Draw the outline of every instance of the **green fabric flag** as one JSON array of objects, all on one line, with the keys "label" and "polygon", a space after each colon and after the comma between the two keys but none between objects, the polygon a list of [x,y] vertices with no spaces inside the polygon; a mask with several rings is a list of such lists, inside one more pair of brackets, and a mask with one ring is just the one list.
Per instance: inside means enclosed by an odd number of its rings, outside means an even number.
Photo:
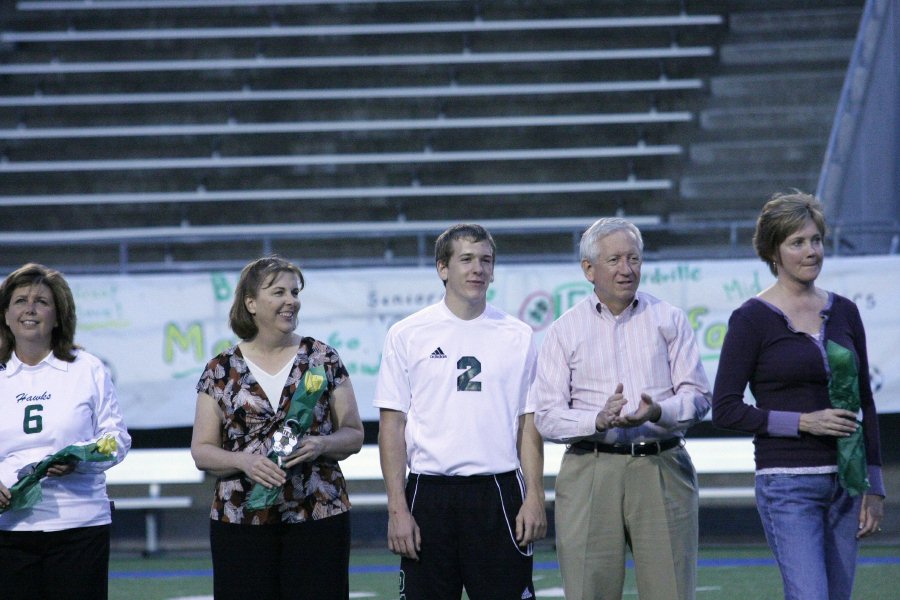
[{"label": "green fabric flag", "polygon": [[[327,388],[327,382],[324,367],[320,366],[310,366],[297,386],[284,419],[284,424],[298,437],[307,431],[312,423],[314,416],[314,407]],[[248,510],[260,510],[275,504],[281,489],[277,487],[267,488],[260,484],[254,484],[247,505]],[[268,454],[268,458],[278,464],[280,456],[273,450]]]},{"label": "green fabric flag", "polygon": [[[847,410],[857,413],[860,409],[859,382],[857,366],[854,353],[850,350],[828,339],[826,347],[827,358],[831,371],[831,380],[829,384],[829,397],[833,407]],[[839,479],[841,485],[853,496],[864,493],[870,486],[867,476],[867,467],[862,424],[860,423],[855,432],[848,437],[837,438]]]},{"label": "green fabric flag", "polygon": [[35,464],[31,472],[20,478],[9,490],[11,494],[11,502],[4,508],[0,508],[0,513],[10,510],[29,509],[42,500],[41,480],[46,477],[49,468],[55,464],[64,463],[72,463],[84,461],[93,462],[100,462],[112,460],[116,456],[117,445],[115,439],[110,436],[104,436],[97,442],[84,445],[70,445],[55,453],[47,456],[39,462]]}]

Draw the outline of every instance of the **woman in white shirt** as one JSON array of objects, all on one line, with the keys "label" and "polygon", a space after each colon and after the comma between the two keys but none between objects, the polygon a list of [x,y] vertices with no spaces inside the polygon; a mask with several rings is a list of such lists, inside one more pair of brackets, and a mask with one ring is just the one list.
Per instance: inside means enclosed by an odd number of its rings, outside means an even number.
[{"label": "woman in white shirt", "polygon": [[[120,412],[114,386],[103,362],[74,344],[76,317],[73,295],[61,273],[31,262],[11,273],[0,287],[0,309],[4,313],[0,329],[0,452],[0,574],[4,599],[66,598],[107,599],[111,509],[106,491],[104,471],[122,460],[132,444]],[[47,457],[71,446],[88,446],[99,442],[109,451],[110,459],[93,462],[51,462],[39,484],[42,498],[31,506],[22,503],[23,490],[9,490]]]}]

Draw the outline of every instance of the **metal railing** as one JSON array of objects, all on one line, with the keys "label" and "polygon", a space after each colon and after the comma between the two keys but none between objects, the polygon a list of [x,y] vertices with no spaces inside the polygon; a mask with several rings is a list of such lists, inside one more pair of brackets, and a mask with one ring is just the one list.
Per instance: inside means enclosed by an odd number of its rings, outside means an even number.
[{"label": "metal railing", "polygon": [[705,87],[701,78],[669,78],[663,75],[655,79],[635,80],[544,83],[485,84],[468,85],[452,83],[436,86],[409,86],[348,88],[294,89],[255,89],[248,85],[239,89],[178,92],[91,93],[47,94],[40,90],[31,95],[0,96],[0,107],[99,106],[116,105],[229,103],[370,100],[534,96],[581,94],[606,94],[700,90]]},{"label": "metal railing", "polygon": [[[404,256],[387,253],[380,256],[344,253],[325,258],[303,259],[304,266],[311,267],[421,266],[432,264],[433,238],[456,221],[412,221],[168,227],[77,230],[60,232],[28,231],[0,233],[0,247],[32,247],[56,251],[60,258],[53,265],[69,273],[182,272],[216,269],[240,269],[246,260],[166,260],[135,262],[130,259],[131,248],[135,246],[183,244],[193,246],[208,244],[212,249],[224,242],[251,242],[258,246],[255,255],[271,254],[279,240],[300,239],[339,242],[368,239],[391,240],[410,239],[415,241],[416,253]],[[754,255],[749,240],[755,226],[754,220],[734,220],[670,223],[655,215],[624,216],[640,227],[645,239],[645,257],[650,260],[746,258]],[[592,218],[573,217],[549,219],[503,219],[478,221],[497,237],[531,239],[538,235],[558,235],[569,240],[571,250],[559,252],[541,252],[539,247],[527,253],[503,251],[503,261],[508,263],[577,261],[580,236],[592,222]],[[843,243],[844,237],[875,232],[890,239],[883,248],[876,249],[876,254],[896,254],[900,248],[900,224],[869,223],[836,228],[830,233],[828,249],[831,255],[848,255]],[[110,247],[118,249],[118,260],[91,264],[67,261],[82,246]],[[658,242],[666,235],[700,241],[675,246]],[[20,265],[0,265],[0,269],[10,270]]]},{"label": "metal railing", "polygon": [[179,170],[207,168],[226,169],[264,167],[289,167],[312,166],[331,167],[344,165],[425,164],[496,161],[530,161],[623,158],[681,155],[683,147],[673,144],[653,145],[640,143],[635,145],[570,148],[541,148],[486,150],[397,152],[302,155],[295,154],[258,156],[224,156],[115,159],[20,161],[0,160],[0,173],[85,172],[136,170]]},{"label": "metal railing", "polygon": [[449,21],[406,23],[377,23],[295,26],[278,24],[262,27],[197,27],[142,29],[77,30],[0,32],[0,43],[71,43],[105,41],[143,41],[225,39],[260,39],[289,37],[409,35],[422,34],[513,32],[524,32],[550,30],[618,29],[667,27],[720,26],[724,21],[720,15],[693,15],[682,14],[640,17],[627,17],[552,19],[528,19]]},{"label": "metal railing", "polygon": [[496,52],[460,52],[454,53],[327,56],[292,56],[274,57],[261,56],[246,58],[142,60],[66,62],[58,61],[6,64],[0,65],[0,75],[60,75],[110,73],[135,73],[197,71],[228,71],[290,69],[355,68],[429,66],[458,66],[462,65],[561,62],[642,60],[655,60],[689,58],[702,58],[714,56],[716,50],[711,46],[696,46],[684,47],[675,44],[666,47],[547,51]]},{"label": "metal railing", "polygon": [[672,189],[674,183],[669,179],[648,179],[628,178],[620,180],[602,180],[562,182],[436,185],[377,186],[355,187],[228,190],[209,190],[203,189],[181,192],[137,192],[73,194],[21,195],[0,196],[0,207],[102,205],[125,204],[176,203],[261,202],[279,200],[311,200],[315,201],[347,199],[390,198],[429,198],[438,197],[564,194],[611,192],[659,191]]},{"label": "metal railing", "polygon": [[239,122],[233,121],[214,123],[177,123],[140,125],[30,127],[26,125],[0,130],[0,139],[23,140],[62,138],[149,137],[168,136],[230,135],[304,133],[357,133],[381,131],[403,131],[516,128],[521,127],[550,127],[595,125],[666,124],[691,122],[694,118],[690,111],[664,111],[650,110],[641,112],[556,115],[494,116],[451,118],[346,120],[326,121]]}]

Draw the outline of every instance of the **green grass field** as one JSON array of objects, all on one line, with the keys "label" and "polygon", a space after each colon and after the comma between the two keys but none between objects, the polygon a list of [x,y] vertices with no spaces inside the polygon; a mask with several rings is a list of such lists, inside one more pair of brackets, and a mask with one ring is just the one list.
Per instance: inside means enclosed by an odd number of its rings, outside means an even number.
[{"label": "green grass field", "polygon": [[[114,556],[111,561],[110,600],[169,600],[178,598],[195,600],[212,599],[211,564],[208,556],[179,556],[169,554],[150,558]],[[781,598],[780,578],[767,547],[721,547],[701,549],[698,574],[697,600],[771,600]],[[898,597],[900,581],[900,546],[872,546],[863,546],[860,556],[854,595],[855,600],[881,600]],[[397,581],[398,559],[386,551],[355,548],[351,557],[350,598],[397,599]],[[534,578],[538,599],[564,598],[554,550],[547,548],[536,552]],[[632,571],[629,569],[625,587],[625,598],[637,598]]]}]

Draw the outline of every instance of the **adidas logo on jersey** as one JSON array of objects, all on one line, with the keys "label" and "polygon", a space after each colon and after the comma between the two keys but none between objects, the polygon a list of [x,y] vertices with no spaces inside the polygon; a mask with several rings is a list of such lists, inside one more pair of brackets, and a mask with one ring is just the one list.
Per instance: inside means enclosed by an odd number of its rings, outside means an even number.
[{"label": "adidas logo on jersey", "polygon": [[437,347],[435,351],[434,351],[430,354],[430,358],[447,358],[447,356],[440,347]]},{"label": "adidas logo on jersey", "polygon": [[535,597],[527,587],[523,592],[521,596],[521,600],[527,600],[532,599]]}]

